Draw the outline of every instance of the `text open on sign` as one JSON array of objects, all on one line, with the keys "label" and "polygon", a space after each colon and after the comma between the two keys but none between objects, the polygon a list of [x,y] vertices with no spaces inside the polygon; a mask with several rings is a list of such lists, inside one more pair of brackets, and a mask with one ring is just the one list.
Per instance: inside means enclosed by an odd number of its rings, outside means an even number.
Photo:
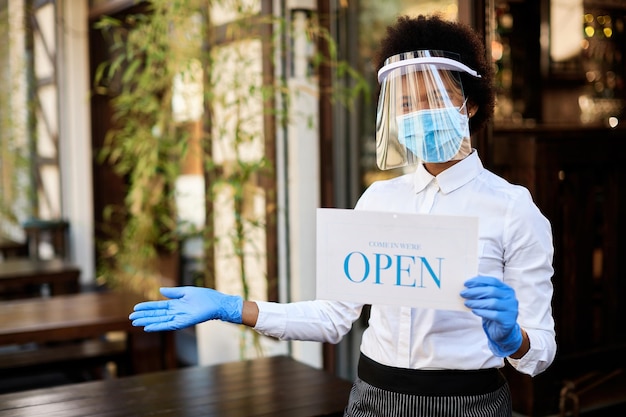
[{"label": "text open on sign", "polygon": [[465,281],[478,273],[478,218],[470,217],[415,214],[320,208],[317,212],[317,299],[360,302],[366,304],[381,304],[453,310],[467,310],[459,294]]}]

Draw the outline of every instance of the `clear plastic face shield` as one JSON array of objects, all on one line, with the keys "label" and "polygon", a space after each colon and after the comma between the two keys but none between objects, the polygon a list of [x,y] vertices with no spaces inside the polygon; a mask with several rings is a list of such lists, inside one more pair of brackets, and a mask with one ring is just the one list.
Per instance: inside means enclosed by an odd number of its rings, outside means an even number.
[{"label": "clear plastic face shield", "polygon": [[381,86],[376,118],[376,144],[377,164],[380,169],[384,170],[414,165],[421,161],[434,163],[462,159],[471,153],[471,144],[466,101],[461,83],[460,70],[477,77],[481,77],[475,71],[461,63],[457,54],[440,51],[427,51],[423,50],[395,55],[387,59],[377,75]]}]

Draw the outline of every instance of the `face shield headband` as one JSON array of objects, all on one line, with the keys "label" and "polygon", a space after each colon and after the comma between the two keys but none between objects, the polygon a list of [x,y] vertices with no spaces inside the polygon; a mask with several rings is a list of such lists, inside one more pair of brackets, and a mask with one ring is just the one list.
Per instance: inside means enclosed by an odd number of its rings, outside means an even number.
[{"label": "face shield headband", "polygon": [[460,77],[460,70],[476,77],[481,77],[478,73],[460,62],[459,55],[441,51],[417,51],[395,55],[388,58],[378,74],[381,90],[378,103],[376,119],[376,150],[378,167],[383,170],[418,164],[420,160],[426,162],[445,162],[466,157],[471,151],[471,145],[466,104],[467,100],[464,95]]}]

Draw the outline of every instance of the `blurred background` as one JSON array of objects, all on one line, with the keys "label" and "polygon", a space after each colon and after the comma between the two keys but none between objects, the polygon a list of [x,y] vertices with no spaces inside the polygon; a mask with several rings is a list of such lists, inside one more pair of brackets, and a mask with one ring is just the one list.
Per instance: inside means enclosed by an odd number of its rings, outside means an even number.
[{"label": "blurred background", "polygon": [[[412,0],[266,0],[262,1],[2,0],[0,6],[0,198],[1,270],[11,258],[63,259],[80,271],[80,292],[122,286],[153,299],[159,285],[205,285],[258,300],[293,301],[315,298],[315,210],[319,207],[351,208],[371,182],[405,172],[377,170],[375,160],[374,120],[378,88],[371,57],[386,29],[399,15],[438,14],[470,24],[481,34],[496,71],[497,103],[495,120],[473,141],[486,167],[513,182],[526,186],[553,226],[555,243],[554,310],[559,351],[555,364],[544,374],[532,379],[509,372],[517,414],[602,413],[626,401],[626,332],[625,315],[626,269],[619,260],[626,246],[626,222],[621,214],[626,204],[624,157],[626,85],[626,2],[619,0]],[[228,324],[208,323],[175,335],[178,366],[210,364],[264,355],[285,354],[349,379],[354,377],[360,339],[368,311],[339,345],[269,340]],[[36,296],[49,295],[49,289],[38,287]]]}]

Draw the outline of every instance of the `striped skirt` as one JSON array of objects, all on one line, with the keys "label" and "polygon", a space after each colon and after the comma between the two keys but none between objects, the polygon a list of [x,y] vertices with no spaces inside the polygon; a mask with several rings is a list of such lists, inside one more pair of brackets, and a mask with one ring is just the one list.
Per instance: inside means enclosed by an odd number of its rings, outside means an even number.
[{"label": "striped skirt", "polygon": [[509,387],[501,373],[497,369],[476,371],[422,371],[388,367],[361,355],[359,362],[358,375],[354,383],[344,417],[500,417],[512,417],[512,408]]}]

